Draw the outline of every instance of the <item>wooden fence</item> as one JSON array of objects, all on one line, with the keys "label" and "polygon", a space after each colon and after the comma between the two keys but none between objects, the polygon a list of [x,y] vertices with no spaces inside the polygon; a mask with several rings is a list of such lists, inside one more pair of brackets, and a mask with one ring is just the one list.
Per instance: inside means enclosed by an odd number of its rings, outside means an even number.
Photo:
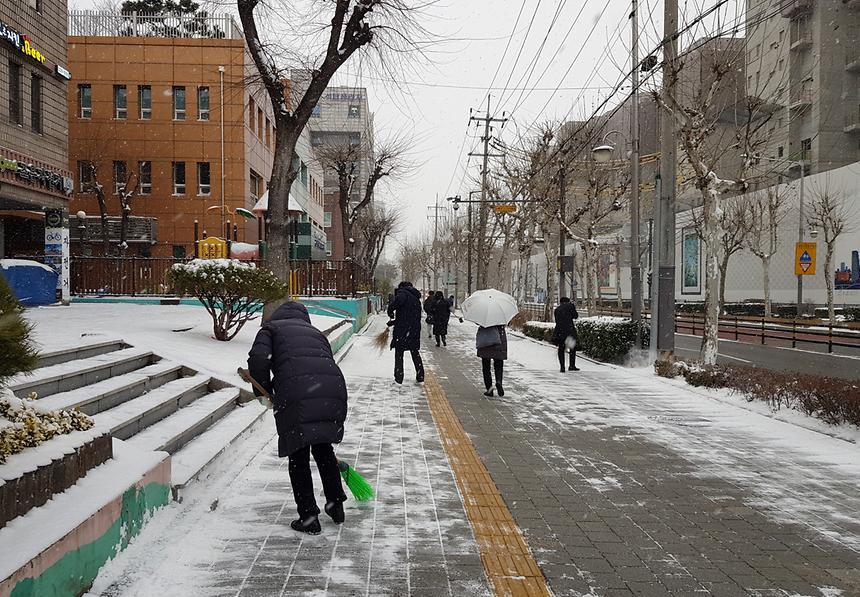
[{"label": "wooden fence", "polygon": [[[71,259],[70,281],[72,294],[77,296],[106,295],[141,296],[162,296],[172,294],[167,278],[167,271],[175,264],[184,260],[168,258],[76,256]],[[319,296],[350,295],[359,290],[369,290],[370,280],[366,279],[359,267],[353,268],[350,262],[336,261],[292,261],[291,265],[290,288],[292,295]]]}]

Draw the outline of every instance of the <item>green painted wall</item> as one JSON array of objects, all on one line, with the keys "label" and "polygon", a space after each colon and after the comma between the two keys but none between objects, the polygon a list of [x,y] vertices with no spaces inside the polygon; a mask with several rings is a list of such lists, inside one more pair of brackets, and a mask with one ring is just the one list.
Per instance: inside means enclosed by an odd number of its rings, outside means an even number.
[{"label": "green painted wall", "polygon": [[128,489],[122,496],[122,508],[120,516],[100,538],[93,542],[68,553],[37,577],[24,579],[17,583],[10,597],[77,597],[89,589],[103,565],[128,545],[131,539],[138,535],[146,520],[151,512],[169,503],[171,494],[169,486],[157,483],[150,483],[139,489],[135,486]]}]

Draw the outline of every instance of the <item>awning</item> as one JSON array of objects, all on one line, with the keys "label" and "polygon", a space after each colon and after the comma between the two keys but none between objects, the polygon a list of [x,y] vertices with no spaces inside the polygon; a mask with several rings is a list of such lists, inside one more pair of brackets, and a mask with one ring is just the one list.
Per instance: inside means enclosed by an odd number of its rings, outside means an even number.
[{"label": "awning", "polygon": [[[260,216],[268,211],[268,207],[269,191],[267,190],[258,200],[251,211]],[[290,192],[288,206],[288,214],[300,214],[307,213],[306,211]]]}]

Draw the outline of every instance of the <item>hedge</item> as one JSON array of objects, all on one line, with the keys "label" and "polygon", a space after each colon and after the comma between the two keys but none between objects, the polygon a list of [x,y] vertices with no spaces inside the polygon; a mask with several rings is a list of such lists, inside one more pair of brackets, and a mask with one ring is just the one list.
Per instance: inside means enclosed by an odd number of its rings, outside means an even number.
[{"label": "hedge", "polygon": [[742,394],[747,401],[763,400],[774,410],[785,408],[797,410],[831,424],[848,424],[860,426],[860,384],[842,379],[822,376],[779,371],[736,365],[718,365],[708,366],[680,361],[670,363],[658,361],[655,365],[656,374],[669,378],[683,376],[689,384],[697,387],[726,388]]},{"label": "hedge", "polygon": [[[590,357],[599,361],[621,363],[634,346],[636,338],[636,328],[634,323],[628,318],[598,316],[578,319],[575,324],[578,338],[577,349]],[[541,322],[527,322],[523,327],[523,331],[527,336],[543,341],[552,342],[555,325]],[[641,324],[643,347],[647,348],[649,343],[649,327],[644,320]]]}]

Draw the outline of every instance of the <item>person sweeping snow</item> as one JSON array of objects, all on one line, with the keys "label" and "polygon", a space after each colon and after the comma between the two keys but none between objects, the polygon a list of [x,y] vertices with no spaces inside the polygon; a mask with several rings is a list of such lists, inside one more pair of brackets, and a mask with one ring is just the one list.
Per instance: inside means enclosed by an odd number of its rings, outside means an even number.
[{"label": "person sweeping snow", "polygon": [[[291,522],[291,529],[310,534],[322,532],[318,517],[320,512],[315,499],[310,467],[310,454],[314,457],[320,476],[326,501],[324,511],[339,525],[346,519],[342,503],[346,500],[337,460],[332,445],[342,441],[347,410],[347,389],[343,375],[334,359],[330,344],[324,334],[312,325],[306,308],[300,303],[289,301],[277,309],[261,328],[249,353],[248,368],[251,376],[272,398],[278,437],[278,457],[289,457],[289,473],[299,518]],[[261,392],[255,387],[255,394],[261,396]]]}]

